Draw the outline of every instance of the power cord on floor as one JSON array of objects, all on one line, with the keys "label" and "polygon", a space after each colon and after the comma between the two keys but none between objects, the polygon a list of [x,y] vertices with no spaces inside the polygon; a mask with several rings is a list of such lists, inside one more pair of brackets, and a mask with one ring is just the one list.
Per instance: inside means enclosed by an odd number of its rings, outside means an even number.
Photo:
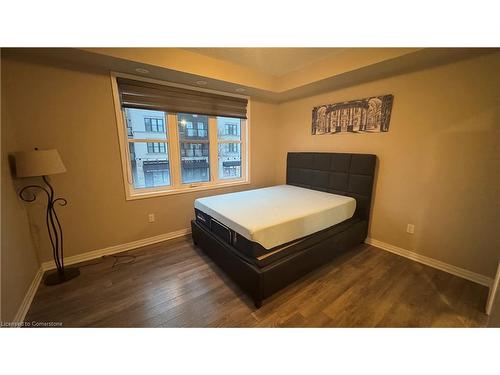
[{"label": "power cord on floor", "polygon": [[[115,268],[117,266],[131,264],[135,263],[137,256],[135,255],[116,255],[112,254],[114,255],[102,255],[101,260],[96,262],[80,265],[79,268],[82,268],[95,265],[103,264],[105,259],[108,258],[114,258],[113,264],[112,264],[111,268]],[[120,262],[120,259],[128,259],[128,260]]]},{"label": "power cord on floor", "polygon": [[[114,261],[112,267],[113,268],[116,266],[120,265],[131,264],[136,262],[137,256],[133,255],[106,255],[102,257],[104,258],[107,257],[113,257],[114,259]],[[129,259],[128,261],[120,262],[118,260],[122,258],[123,259]]]}]

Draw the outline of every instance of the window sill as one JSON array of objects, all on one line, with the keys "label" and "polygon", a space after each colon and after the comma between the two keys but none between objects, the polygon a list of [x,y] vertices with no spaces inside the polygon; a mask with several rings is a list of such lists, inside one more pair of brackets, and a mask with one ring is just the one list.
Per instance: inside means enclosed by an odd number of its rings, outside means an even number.
[{"label": "window sill", "polygon": [[249,185],[250,181],[239,180],[223,183],[214,184],[208,185],[201,185],[193,187],[186,187],[174,189],[135,193],[128,193],[125,200],[133,200],[150,198],[164,196],[181,194],[207,190],[211,190],[224,188],[243,185]]}]

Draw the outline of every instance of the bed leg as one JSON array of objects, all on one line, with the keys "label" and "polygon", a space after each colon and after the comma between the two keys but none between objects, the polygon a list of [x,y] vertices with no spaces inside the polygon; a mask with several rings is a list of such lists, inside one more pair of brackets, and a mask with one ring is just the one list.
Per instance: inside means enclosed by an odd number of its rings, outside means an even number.
[{"label": "bed leg", "polygon": [[262,305],[262,300],[254,300],[254,304],[257,309],[259,309]]}]

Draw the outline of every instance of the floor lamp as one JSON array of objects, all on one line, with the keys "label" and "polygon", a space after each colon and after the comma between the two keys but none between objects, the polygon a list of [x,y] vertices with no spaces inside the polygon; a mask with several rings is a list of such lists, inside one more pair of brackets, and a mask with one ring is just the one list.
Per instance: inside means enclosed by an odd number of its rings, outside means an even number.
[{"label": "floor lamp", "polygon": [[63,198],[55,198],[54,190],[46,176],[67,172],[57,150],[40,150],[36,149],[33,151],[16,153],[15,157],[16,171],[17,177],[41,177],[45,185],[30,185],[25,187],[20,191],[19,195],[22,200],[26,202],[33,202],[38,198],[34,190],[40,190],[46,193],[47,197],[46,218],[46,223],[50,241],[52,247],[54,260],[57,270],[45,277],[44,282],[47,285],[56,285],[77,277],[80,273],[78,268],[64,268],[63,234],[61,225],[55,209],[56,205],[65,206],[68,202]]}]

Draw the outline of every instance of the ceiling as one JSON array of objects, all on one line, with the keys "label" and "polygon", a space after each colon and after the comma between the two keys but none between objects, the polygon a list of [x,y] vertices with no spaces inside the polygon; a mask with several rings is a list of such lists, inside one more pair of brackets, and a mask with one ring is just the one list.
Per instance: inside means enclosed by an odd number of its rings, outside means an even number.
[{"label": "ceiling", "polygon": [[[197,49],[189,48],[2,48],[2,59],[6,57],[59,66],[67,69],[90,70],[105,74],[111,71],[193,87],[203,90],[213,90],[233,95],[237,94],[268,102],[279,103],[310,96],[396,75],[403,74],[482,55],[490,53],[498,53],[500,49],[464,48],[313,48],[202,48]],[[256,66],[271,71],[281,76],[272,75],[257,69]],[[242,58],[246,63],[233,62]]]},{"label": "ceiling", "polygon": [[341,52],[343,48],[185,48],[186,50],[207,56],[245,66],[273,76],[282,76],[286,74],[303,68],[311,64]]}]

